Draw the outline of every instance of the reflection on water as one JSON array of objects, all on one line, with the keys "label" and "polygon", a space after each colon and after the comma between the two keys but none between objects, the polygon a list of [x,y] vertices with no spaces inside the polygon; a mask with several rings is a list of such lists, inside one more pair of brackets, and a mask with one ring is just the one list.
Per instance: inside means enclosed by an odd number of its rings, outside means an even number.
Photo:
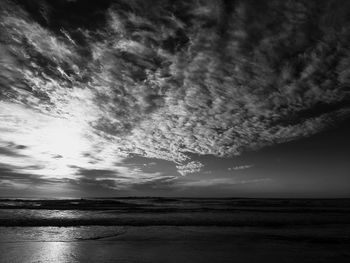
[{"label": "reflection on water", "polygon": [[81,226],[79,227],[0,227],[0,243],[11,242],[25,242],[29,241],[42,242],[64,242],[75,241],[90,240],[94,240],[105,237],[116,236],[121,234],[125,232],[125,228],[116,226],[112,227],[104,226]]},{"label": "reflection on water", "polygon": [[[4,220],[8,219],[9,220],[14,217],[24,219],[32,220],[39,219],[37,220],[44,219],[74,219],[87,218],[91,217],[89,211],[69,210],[42,210],[22,209],[1,209],[0,214],[0,218]],[[95,215],[97,214],[99,213],[95,213]]]}]

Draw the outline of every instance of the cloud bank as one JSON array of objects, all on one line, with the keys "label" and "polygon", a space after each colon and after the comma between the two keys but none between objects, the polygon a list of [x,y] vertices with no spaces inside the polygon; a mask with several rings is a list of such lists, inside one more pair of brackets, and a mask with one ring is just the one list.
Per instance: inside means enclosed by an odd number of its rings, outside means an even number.
[{"label": "cloud bank", "polygon": [[110,180],[110,174],[120,176],[117,185],[144,183],[161,179],[162,173],[145,173],[138,169],[124,166],[122,161],[131,156],[155,158],[173,162],[181,175],[200,171],[204,164],[189,158],[191,154],[230,157],[252,150],[312,135],[349,116],[350,52],[349,48],[350,36],[349,1],[226,1],[222,0],[180,1],[82,1],[11,1],[1,0],[0,11],[0,164],[14,171],[52,178],[84,179],[87,170],[104,171],[107,176],[93,180]]}]

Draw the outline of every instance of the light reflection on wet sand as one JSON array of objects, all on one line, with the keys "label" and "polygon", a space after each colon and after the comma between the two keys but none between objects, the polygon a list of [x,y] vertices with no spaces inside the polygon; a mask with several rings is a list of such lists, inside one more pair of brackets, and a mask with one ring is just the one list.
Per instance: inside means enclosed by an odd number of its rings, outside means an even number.
[{"label": "light reflection on wet sand", "polygon": [[197,262],[205,263],[214,262],[228,263],[229,262],[267,262],[271,263],[290,262],[308,263],[321,262],[349,262],[349,255],[337,246],[313,246],[302,244],[286,244],[282,242],[262,243],[264,242],[244,242],[240,239],[235,242],[214,242],[206,241],[195,242],[184,241],[166,242],[152,241],[148,242],[132,241],[125,242],[117,241],[94,241],[72,242],[37,242],[15,243],[7,244],[0,249],[2,257],[1,263],[51,263],[96,262],[136,262],[140,263],[153,262],[171,263],[186,262],[192,263]]},{"label": "light reflection on wet sand", "polygon": [[[306,239],[302,240],[293,238],[294,231],[288,230],[257,228],[191,227],[129,227],[125,229],[106,227],[90,227],[54,228],[46,227],[38,228],[34,227],[29,230],[40,235],[35,236],[29,234],[21,240],[19,236],[11,238],[11,233],[17,232],[16,228],[1,228],[0,231],[6,229],[9,233],[0,235],[0,263],[33,263],[108,262],[169,263],[218,262],[222,263],[231,262],[239,263],[244,262],[250,263],[261,262],[278,263],[283,262],[288,263],[341,262],[349,262],[350,252],[347,248],[349,243],[331,242],[311,242]],[[298,233],[299,237],[304,233],[304,229]],[[320,237],[319,241],[325,240]],[[114,235],[110,234],[115,231]]]},{"label": "light reflection on wet sand", "polygon": [[[33,248],[34,250],[33,252],[28,259],[31,262],[71,262],[74,257],[75,251],[74,244],[70,242],[40,242],[35,244]],[[37,247],[35,250],[35,246]]]}]

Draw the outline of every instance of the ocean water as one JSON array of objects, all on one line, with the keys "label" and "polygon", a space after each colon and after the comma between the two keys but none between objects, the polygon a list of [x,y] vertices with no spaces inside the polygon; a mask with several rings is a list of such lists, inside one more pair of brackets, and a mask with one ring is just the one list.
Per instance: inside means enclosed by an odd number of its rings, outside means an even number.
[{"label": "ocean water", "polygon": [[127,225],[132,226],[165,225],[191,226],[285,226],[331,224],[348,224],[350,217],[350,199],[325,199],[321,200],[309,199],[230,199],[160,198],[111,198],[107,199],[85,199],[51,200],[0,199],[0,226],[86,226],[90,225],[121,226]]},{"label": "ocean water", "polygon": [[0,262],[167,262],[261,262],[262,258],[271,262],[350,262],[350,199],[238,199],[144,198],[109,198],[104,199],[47,200],[0,199]]}]

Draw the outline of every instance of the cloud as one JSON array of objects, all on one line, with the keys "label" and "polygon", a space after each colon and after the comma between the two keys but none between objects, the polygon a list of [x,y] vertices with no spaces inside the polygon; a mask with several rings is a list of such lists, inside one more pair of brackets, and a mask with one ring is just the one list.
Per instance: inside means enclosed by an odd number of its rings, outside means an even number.
[{"label": "cloud", "polygon": [[229,171],[236,170],[243,170],[248,169],[254,167],[254,164],[251,164],[247,165],[242,165],[231,167],[228,168]]},{"label": "cloud", "polygon": [[14,172],[11,166],[7,166],[3,164],[2,164],[0,168],[0,182],[2,186],[10,186],[14,188],[18,188],[39,187],[42,185],[48,185],[53,184],[64,183],[64,180],[58,180],[48,179],[42,176]]},{"label": "cloud", "polygon": [[192,187],[231,187],[235,185],[248,184],[264,182],[272,180],[269,178],[262,178],[246,180],[235,180],[231,178],[212,178],[214,179],[209,179],[192,181],[184,182],[178,185],[181,187],[187,188]]},{"label": "cloud", "polygon": [[184,165],[178,165],[176,166],[178,170],[181,175],[185,175],[191,173],[199,172],[203,166],[204,165],[199,162],[193,161],[190,162]]},{"label": "cloud", "polygon": [[[190,158],[191,154],[230,157],[238,155],[245,151],[310,136],[349,116],[349,93],[347,89],[350,77],[348,68],[350,57],[348,41],[349,37],[348,4],[333,1],[331,10],[326,7],[332,3],[325,1],[268,2],[224,1],[179,1],[175,4],[165,2],[121,1],[94,4],[90,12],[82,13],[84,1],[69,1],[46,4],[44,14],[34,14],[36,3],[30,8],[21,1],[3,1],[0,10],[0,114],[1,146],[10,144],[23,145],[22,149],[2,148],[1,162],[12,165],[15,172],[29,173],[50,178],[78,178],[83,174],[108,171],[116,174],[115,179],[123,185],[158,181],[164,175],[160,173],[148,173],[123,165],[124,159],[135,155],[174,162],[181,176],[200,171],[203,164]],[[73,15],[69,12],[72,4],[80,11]],[[34,164],[41,169],[28,169],[29,164]],[[128,179],[117,178],[122,172]],[[105,181],[106,185],[113,186],[113,182]]]}]

